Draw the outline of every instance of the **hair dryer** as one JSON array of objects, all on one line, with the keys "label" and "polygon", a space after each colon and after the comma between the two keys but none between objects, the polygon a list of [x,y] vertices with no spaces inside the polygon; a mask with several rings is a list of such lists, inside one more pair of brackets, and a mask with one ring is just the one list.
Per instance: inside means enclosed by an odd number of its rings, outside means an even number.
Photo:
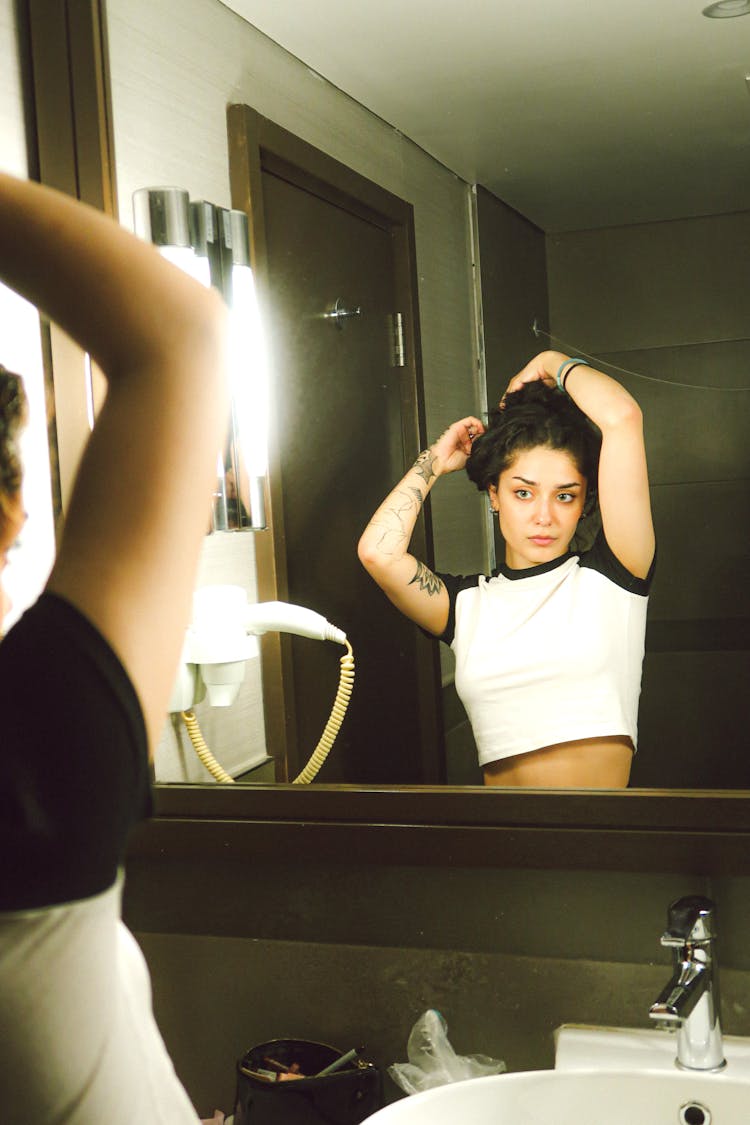
[{"label": "hair dryer", "polygon": [[193,595],[193,620],[187,631],[178,679],[169,708],[171,712],[181,712],[203,698],[205,688],[211,706],[229,707],[236,699],[245,674],[245,661],[259,654],[256,636],[270,631],[285,632],[320,640],[326,640],[346,645],[346,634],[317,613],[304,607],[279,601],[248,603],[243,587],[228,585],[214,585],[199,588]]},{"label": "hair dryer", "polygon": [[339,689],[325,730],[307,765],[294,781],[307,783],[314,778],[327,755],[343,720],[353,687],[354,665],[352,650],[345,633],[315,611],[294,604],[277,601],[248,604],[244,589],[238,586],[219,585],[202,587],[195,591],[193,601],[193,620],[187,632],[179,671],[169,708],[171,712],[181,713],[199,758],[217,781],[233,782],[216,760],[203,739],[191,708],[204,697],[204,688],[211,706],[230,706],[236,698],[244,677],[246,660],[258,654],[257,636],[270,631],[285,632],[313,639],[333,641],[346,647],[347,653],[342,657]]}]

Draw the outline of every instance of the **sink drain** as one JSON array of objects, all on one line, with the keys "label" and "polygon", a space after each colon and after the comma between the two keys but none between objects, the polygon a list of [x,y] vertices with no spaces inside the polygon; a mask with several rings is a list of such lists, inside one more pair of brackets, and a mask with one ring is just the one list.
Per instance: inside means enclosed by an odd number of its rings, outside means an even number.
[{"label": "sink drain", "polygon": [[678,1119],[679,1125],[711,1125],[712,1117],[710,1110],[706,1107],[697,1102],[690,1102],[681,1107]]}]

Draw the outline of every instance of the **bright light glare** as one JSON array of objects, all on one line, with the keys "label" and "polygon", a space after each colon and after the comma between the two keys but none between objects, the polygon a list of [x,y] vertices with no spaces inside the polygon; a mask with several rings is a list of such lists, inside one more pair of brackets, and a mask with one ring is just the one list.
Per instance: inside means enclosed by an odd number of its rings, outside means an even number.
[{"label": "bright light glare", "polygon": [[9,552],[8,563],[3,575],[3,586],[13,605],[4,622],[6,631],[36,599],[42,591],[54,559],[55,549],[44,376],[38,311],[35,307],[4,286],[0,286],[0,325],[2,329],[0,361],[10,370],[22,376],[28,401],[28,422],[20,437],[20,450],[24,470],[23,501],[28,518],[19,538],[17,549]]},{"label": "bright light glare", "polygon": [[250,477],[264,477],[268,467],[268,365],[266,344],[252,272],[249,267],[234,265],[232,273],[232,285],[233,295],[230,319],[230,367],[231,387],[238,430],[237,436],[241,458]]}]

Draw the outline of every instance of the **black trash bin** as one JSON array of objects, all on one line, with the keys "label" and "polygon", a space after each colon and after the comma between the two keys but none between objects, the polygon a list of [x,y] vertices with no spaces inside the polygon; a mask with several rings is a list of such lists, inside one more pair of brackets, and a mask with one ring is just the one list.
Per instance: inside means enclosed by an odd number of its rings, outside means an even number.
[{"label": "black trash bin", "polygon": [[378,1068],[359,1059],[347,1064],[345,1068],[323,1077],[308,1077],[279,1081],[267,1081],[250,1073],[269,1069],[266,1059],[271,1059],[285,1067],[294,1068],[295,1064],[303,1075],[314,1076],[341,1057],[342,1052],[328,1045],[305,1040],[291,1039],[276,1039],[251,1048],[237,1063],[237,1089],[234,1112],[234,1125],[358,1125],[383,1106],[382,1075]]}]

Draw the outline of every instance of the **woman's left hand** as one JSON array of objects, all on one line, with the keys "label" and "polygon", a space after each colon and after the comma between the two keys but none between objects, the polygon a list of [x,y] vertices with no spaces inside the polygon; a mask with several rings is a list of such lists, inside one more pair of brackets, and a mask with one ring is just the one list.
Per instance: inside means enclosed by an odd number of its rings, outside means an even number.
[{"label": "woman's left hand", "polygon": [[525,384],[536,381],[542,381],[551,386],[556,386],[556,373],[560,365],[566,358],[564,354],[554,351],[544,351],[536,356],[526,364],[522,370],[512,377],[499,403],[500,409],[504,407],[506,396],[517,391]]}]

